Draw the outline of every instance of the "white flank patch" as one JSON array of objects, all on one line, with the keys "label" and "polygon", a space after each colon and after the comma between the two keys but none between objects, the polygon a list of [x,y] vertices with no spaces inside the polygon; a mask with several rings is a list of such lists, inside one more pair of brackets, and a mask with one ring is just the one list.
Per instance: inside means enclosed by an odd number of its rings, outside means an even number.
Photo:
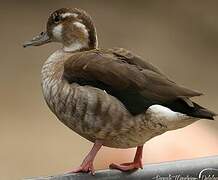
[{"label": "white flank patch", "polygon": [[77,27],[81,29],[88,39],[89,34],[87,29],[85,25],[80,22],[74,22],[73,24]]},{"label": "white flank patch", "polygon": [[68,12],[60,15],[62,16],[60,17],[64,18],[69,17],[71,16],[75,18],[78,17],[78,14],[74,13],[70,13]]},{"label": "white flank patch", "polygon": [[175,112],[168,108],[160,105],[152,105],[147,109],[146,113],[148,116],[152,121],[157,123],[164,124],[169,130],[176,129],[187,126],[188,125],[199,119],[197,118],[191,117],[185,114],[179,113],[180,112]]},{"label": "white flank patch", "polygon": [[175,112],[168,108],[160,105],[153,105],[149,107],[147,111],[151,113],[152,113],[153,117],[157,118],[157,119],[161,118],[163,120],[177,120],[179,118],[184,117],[182,118],[186,117],[187,119],[187,115],[177,112]]},{"label": "white flank patch", "polygon": [[62,32],[63,26],[64,25],[60,24],[56,26],[55,26],[52,31],[54,37],[59,41],[63,40],[62,39]]}]

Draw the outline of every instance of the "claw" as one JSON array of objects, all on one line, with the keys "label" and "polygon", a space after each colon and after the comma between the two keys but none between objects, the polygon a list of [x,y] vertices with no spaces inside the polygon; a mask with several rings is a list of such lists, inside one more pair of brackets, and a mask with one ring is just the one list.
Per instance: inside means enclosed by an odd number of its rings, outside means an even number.
[{"label": "claw", "polygon": [[80,166],[77,168],[71,171],[70,173],[77,173],[81,172],[85,173],[89,173],[90,172],[93,176],[95,174],[95,170],[92,162],[88,162],[88,163],[85,164],[85,163]]}]

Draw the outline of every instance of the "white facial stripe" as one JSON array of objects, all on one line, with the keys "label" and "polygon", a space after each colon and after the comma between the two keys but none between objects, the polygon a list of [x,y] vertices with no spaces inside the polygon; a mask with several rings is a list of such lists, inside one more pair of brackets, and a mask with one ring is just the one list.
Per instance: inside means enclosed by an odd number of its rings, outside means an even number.
[{"label": "white facial stripe", "polygon": [[87,38],[89,35],[88,31],[85,25],[80,22],[74,22],[73,24],[77,27],[81,29],[84,33],[86,36]]},{"label": "white facial stripe", "polygon": [[70,17],[71,16],[75,18],[78,17],[78,14],[74,13],[68,13],[70,12],[62,14],[61,15],[62,18]]},{"label": "white facial stripe", "polygon": [[84,41],[76,40],[73,41],[72,44],[68,45],[69,46],[64,46],[64,51],[68,52],[72,52],[77,51],[83,48],[87,48],[88,47],[89,37],[88,31],[85,25],[80,22],[75,22],[72,24],[76,27],[74,28],[79,28],[81,32],[82,31],[83,32],[85,36],[85,40]]},{"label": "white facial stripe", "polygon": [[54,37],[59,41],[63,40],[62,39],[62,31],[63,27],[62,24],[58,24],[60,25],[55,26],[53,30],[52,31]]}]

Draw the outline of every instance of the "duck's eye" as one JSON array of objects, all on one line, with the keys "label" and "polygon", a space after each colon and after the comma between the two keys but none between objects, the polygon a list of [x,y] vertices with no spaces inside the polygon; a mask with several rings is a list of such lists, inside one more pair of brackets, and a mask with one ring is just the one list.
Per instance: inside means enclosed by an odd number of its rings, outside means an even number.
[{"label": "duck's eye", "polygon": [[57,15],[57,16],[54,17],[54,22],[56,23],[60,22],[61,18],[61,17]]}]

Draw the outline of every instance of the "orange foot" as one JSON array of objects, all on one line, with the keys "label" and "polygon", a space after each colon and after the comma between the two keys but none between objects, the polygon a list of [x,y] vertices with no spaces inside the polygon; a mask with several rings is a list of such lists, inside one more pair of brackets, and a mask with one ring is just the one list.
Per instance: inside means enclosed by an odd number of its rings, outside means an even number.
[{"label": "orange foot", "polygon": [[115,164],[113,163],[109,165],[111,166],[108,166],[112,169],[117,169],[123,171],[128,171],[135,170],[140,168],[143,169],[143,166],[141,161],[139,162],[124,163],[119,165],[120,164]]},{"label": "orange foot", "polygon": [[143,146],[138,146],[137,149],[135,156],[134,161],[130,163],[125,163],[118,165],[120,164],[116,164],[112,163],[109,167],[112,169],[117,169],[123,171],[128,171],[135,170],[140,168],[143,169],[142,160],[142,158]]}]

